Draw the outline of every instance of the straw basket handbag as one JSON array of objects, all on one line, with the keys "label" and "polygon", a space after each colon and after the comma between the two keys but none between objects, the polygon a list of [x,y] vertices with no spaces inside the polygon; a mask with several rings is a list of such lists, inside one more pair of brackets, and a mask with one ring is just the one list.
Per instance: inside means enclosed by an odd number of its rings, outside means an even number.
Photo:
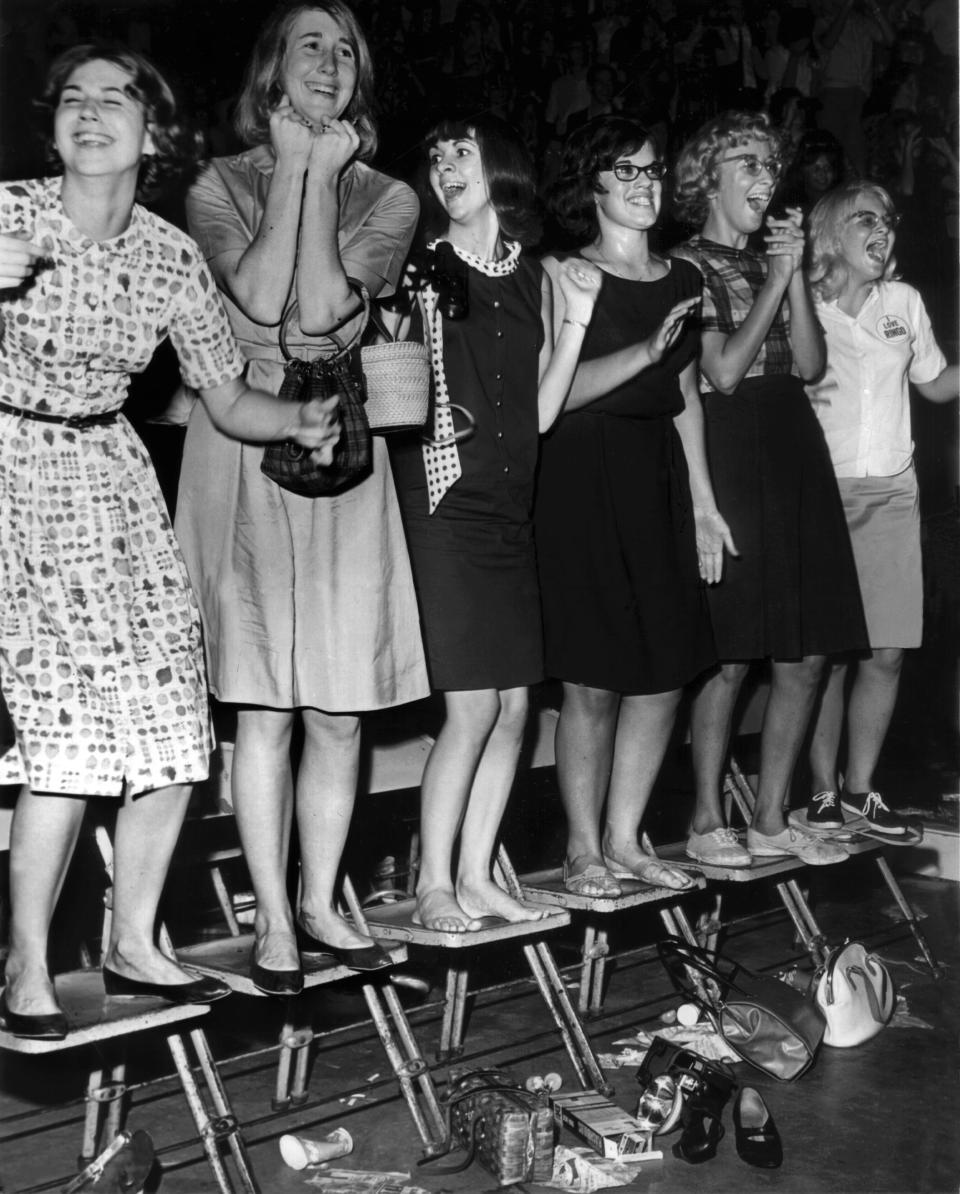
[{"label": "straw basket handbag", "polygon": [[[366,398],[365,408],[371,431],[376,435],[423,426],[427,417],[429,405],[431,369],[429,349],[421,342],[396,339],[389,331],[378,309],[372,305],[363,285],[351,281],[364,301],[367,324],[360,355]],[[366,342],[371,328],[381,338],[379,342]]]}]

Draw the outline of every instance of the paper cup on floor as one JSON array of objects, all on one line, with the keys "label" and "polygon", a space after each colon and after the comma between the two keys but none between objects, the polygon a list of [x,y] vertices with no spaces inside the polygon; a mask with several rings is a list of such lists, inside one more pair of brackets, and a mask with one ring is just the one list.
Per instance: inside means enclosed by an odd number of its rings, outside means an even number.
[{"label": "paper cup on floor", "polygon": [[294,1169],[299,1170],[344,1156],[353,1150],[353,1140],[347,1129],[339,1128],[321,1139],[314,1140],[289,1134],[280,1137],[279,1146],[282,1158],[287,1165]]}]

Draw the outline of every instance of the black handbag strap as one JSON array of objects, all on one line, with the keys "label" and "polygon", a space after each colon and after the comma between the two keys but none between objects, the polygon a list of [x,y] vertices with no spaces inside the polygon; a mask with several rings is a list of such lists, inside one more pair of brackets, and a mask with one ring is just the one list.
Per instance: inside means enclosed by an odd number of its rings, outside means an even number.
[{"label": "black handbag strap", "polygon": [[[735,978],[737,973],[745,968],[716,952],[712,954],[701,948],[675,937],[668,937],[657,941],[658,954],[676,988],[698,1006],[709,1011],[718,1011],[727,989],[738,988]],[[706,993],[710,990],[704,985],[709,982],[716,987],[716,996],[711,999]]]},{"label": "black handbag strap", "polygon": [[[348,342],[334,332],[325,333],[311,339],[327,340],[333,347],[332,355],[323,359],[328,365],[344,359],[360,343],[369,321],[373,318],[371,300],[366,287],[357,279],[348,276],[347,280],[350,287],[360,297],[362,304],[362,319],[355,333]],[[292,319],[299,309],[298,301],[294,299],[286,311],[278,332],[280,350],[285,361],[296,359],[290,351],[286,340],[289,327]]]}]

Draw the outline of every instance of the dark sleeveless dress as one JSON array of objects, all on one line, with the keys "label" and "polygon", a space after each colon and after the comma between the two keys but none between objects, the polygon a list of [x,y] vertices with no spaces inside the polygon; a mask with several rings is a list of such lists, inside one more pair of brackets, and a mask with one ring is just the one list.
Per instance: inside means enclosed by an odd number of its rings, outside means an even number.
[{"label": "dark sleeveless dress", "polygon": [[429,515],[425,469],[418,436],[392,437],[394,475],[408,540],[432,687],[448,691],[529,686],[543,679],[542,631],[532,524],[533,491],[538,448],[538,361],[542,340],[540,264],[521,257],[513,274],[491,277],[469,267],[469,315],[462,321],[443,320],[444,367],[450,400],[467,408],[476,420],[475,434],[458,445],[462,475],[444,495],[434,513]]},{"label": "dark sleeveless dress", "polygon": [[[698,336],[688,328],[660,362],[586,407],[563,415],[542,445],[535,518],[548,676],[626,694],[651,694],[678,689],[716,661],[697,559],[694,521],[685,456],[672,419],[684,409],[678,374],[696,357]],[[654,282],[631,281],[606,274],[580,359],[591,360],[633,345],[653,332],[674,303],[700,292],[700,275],[688,262],[672,262],[668,275]]]}]

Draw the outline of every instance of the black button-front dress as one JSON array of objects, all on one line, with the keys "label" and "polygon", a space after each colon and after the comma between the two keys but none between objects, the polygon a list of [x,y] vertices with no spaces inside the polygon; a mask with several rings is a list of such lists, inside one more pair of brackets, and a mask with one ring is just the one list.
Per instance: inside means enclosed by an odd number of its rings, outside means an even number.
[{"label": "black button-front dress", "polygon": [[[428,513],[426,474],[418,436],[392,437],[394,473],[404,519],[419,604],[431,682],[435,689],[446,691],[514,688],[537,683],[543,678],[542,633],[532,519],[533,492],[538,452],[538,358],[543,339],[541,312],[541,266],[521,256],[513,273],[492,277],[468,267],[469,315],[462,321],[443,320],[444,369],[450,401],[467,408],[477,422],[473,435],[458,445],[462,474],[445,494],[433,514]],[[454,412],[456,427],[463,426],[462,416]]]}]

